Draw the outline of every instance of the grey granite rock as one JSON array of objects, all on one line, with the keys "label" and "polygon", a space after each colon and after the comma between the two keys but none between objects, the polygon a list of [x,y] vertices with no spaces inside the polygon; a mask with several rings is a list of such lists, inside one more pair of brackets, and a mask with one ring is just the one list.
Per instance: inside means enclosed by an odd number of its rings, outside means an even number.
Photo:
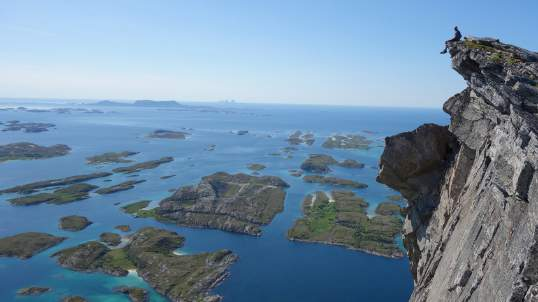
[{"label": "grey granite rock", "polygon": [[538,54],[491,39],[471,38],[448,45],[453,67],[469,84],[465,90],[449,99],[444,105],[444,109],[451,117],[449,128],[433,125],[423,125],[414,131],[386,138],[386,147],[381,159],[378,180],[401,192],[409,203],[404,229],[404,243],[407,249],[415,284],[410,301],[535,301],[538,292],[538,179],[535,172],[538,162],[538,105]]}]

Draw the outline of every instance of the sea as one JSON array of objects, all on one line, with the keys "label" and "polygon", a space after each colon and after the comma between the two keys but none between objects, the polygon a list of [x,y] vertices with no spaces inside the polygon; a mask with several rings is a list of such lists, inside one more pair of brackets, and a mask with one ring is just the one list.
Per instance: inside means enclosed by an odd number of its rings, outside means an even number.
[{"label": "sea", "polygon": [[[149,170],[140,171],[135,179],[121,174],[89,182],[99,186],[106,186],[128,180],[143,179],[134,189],[103,196],[92,193],[89,199],[62,205],[45,204],[23,207],[12,206],[6,200],[14,196],[9,194],[0,195],[0,237],[31,231],[45,232],[69,238],[64,242],[29,259],[0,258],[0,301],[59,301],[67,295],[80,295],[91,301],[129,301],[127,296],[114,292],[114,288],[125,285],[146,288],[150,293],[150,301],[167,301],[133,272],[125,277],[115,277],[99,273],[76,272],[60,267],[51,256],[56,251],[98,238],[101,232],[115,232],[114,226],[127,223],[134,231],[147,225],[173,230],[186,238],[185,246],[176,252],[189,254],[229,248],[240,257],[231,267],[229,277],[212,291],[230,302],[365,301],[407,301],[412,291],[413,283],[407,258],[394,259],[377,256],[336,246],[288,241],[285,234],[295,220],[302,217],[301,204],[307,194],[317,191],[331,191],[334,187],[303,182],[301,178],[290,176],[289,169],[297,169],[310,153],[328,154],[339,160],[354,159],[367,165],[362,169],[349,169],[333,166],[330,175],[350,179],[368,184],[368,189],[353,190],[370,204],[368,211],[373,216],[376,205],[397,192],[375,181],[378,171],[378,162],[384,147],[384,137],[411,130],[424,123],[448,124],[448,116],[439,109],[250,104],[228,103],[188,103],[183,106],[127,106],[116,104],[91,105],[71,102],[61,103],[44,100],[0,100],[0,122],[10,121],[54,123],[55,127],[46,132],[0,131],[0,145],[18,142],[29,142],[42,145],[67,144],[72,150],[67,156],[38,160],[19,160],[0,163],[0,189],[36,181],[111,170],[127,164],[87,165],[85,158],[106,152],[135,151],[140,153],[129,159],[139,162],[172,156],[174,161]],[[236,234],[217,230],[188,228],[141,218],[134,218],[122,212],[120,207],[134,201],[151,200],[153,206],[179,187],[198,183],[202,177],[220,171],[231,173],[253,173],[246,167],[250,163],[259,163],[268,167],[259,174],[279,176],[289,184],[284,209],[264,230],[260,237]],[[327,149],[321,146],[325,138],[335,134],[361,134],[374,142],[369,150]],[[80,232],[66,232],[58,228],[59,217],[75,214],[85,216],[94,223]],[[286,139],[296,130],[313,133],[316,140],[312,146],[300,145],[289,156],[281,150],[289,145]],[[158,129],[184,131],[191,134],[186,140],[147,138],[148,133]],[[40,296],[23,297],[15,295],[18,289],[30,286],[45,286],[53,289]],[[53,108],[72,108],[67,113]],[[177,176],[167,179],[159,177],[173,174]],[[237,135],[240,130],[249,131],[244,135]]]}]

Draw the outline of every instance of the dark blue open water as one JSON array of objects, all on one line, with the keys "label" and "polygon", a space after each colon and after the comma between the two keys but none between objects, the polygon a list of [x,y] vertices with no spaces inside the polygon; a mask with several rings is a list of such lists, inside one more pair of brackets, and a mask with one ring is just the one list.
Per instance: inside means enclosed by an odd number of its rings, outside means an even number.
[{"label": "dark blue open water", "polygon": [[[355,191],[370,203],[370,212],[393,191],[375,181],[377,162],[383,147],[383,137],[412,129],[425,122],[447,123],[447,116],[439,110],[314,106],[241,105],[211,104],[230,112],[162,110],[158,108],[102,107],[106,114],[74,113],[70,114],[0,111],[0,121],[14,120],[55,123],[57,128],[45,133],[0,132],[0,144],[24,141],[47,145],[61,143],[68,144],[73,150],[68,156],[44,160],[0,162],[0,188],[41,180],[100,171],[108,171],[118,165],[90,166],[85,164],[85,157],[105,152],[128,150],[141,152],[132,159],[142,161],[173,155],[175,160],[156,169],[143,171],[138,178],[148,180],[134,189],[105,196],[92,195],[90,199],[61,206],[49,205],[14,207],[5,202],[9,195],[0,195],[0,237],[27,231],[40,231],[70,237],[63,243],[28,260],[0,258],[0,301],[56,301],[68,294],[85,296],[90,301],[128,301],[126,297],[111,291],[117,285],[134,285],[149,288],[137,275],[121,277],[73,272],[59,267],[50,256],[54,251],[96,238],[102,231],[112,231],[117,224],[130,224],[134,230],[147,224],[175,230],[188,239],[182,252],[193,253],[224,248],[233,250],[241,259],[231,267],[231,277],[214,290],[230,302],[347,301],[406,301],[413,289],[407,259],[388,259],[338,247],[287,241],[285,232],[300,215],[300,204],[307,193],[332,188],[307,183],[288,174],[288,169],[296,169],[309,153],[328,153],[339,159],[353,158],[367,164],[364,169],[334,168],[331,174],[367,183],[369,188]],[[149,198],[156,202],[169,195],[168,190],[184,185],[197,183],[201,177],[219,171],[249,173],[245,165],[252,162],[261,163],[268,167],[260,174],[280,176],[290,184],[284,210],[264,231],[259,238],[213,230],[193,229],[163,224],[146,219],[135,219],[121,212],[115,202],[125,203]],[[375,147],[367,151],[326,150],[320,146],[324,138],[334,133],[360,133],[376,141]],[[269,155],[287,146],[286,137],[295,130],[312,131],[317,138],[314,146],[300,146],[291,159]],[[57,227],[59,217],[73,214],[86,215],[94,224],[79,233],[62,232]],[[183,127],[193,128],[191,137],[184,141],[147,139],[144,135],[158,128],[179,130]],[[54,290],[39,297],[15,297],[16,289],[31,285],[49,286]],[[108,185],[128,179],[123,175],[114,175],[109,183],[97,180],[90,182],[99,185]],[[242,136],[231,134],[232,130],[248,130],[250,134]],[[152,290],[151,301],[167,301]],[[210,144],[216,144],[215,152],[203,151]],[[175,178],[163,180],[158,177],[177,173]],[[10,106],[5,100],[0,106]]]}]

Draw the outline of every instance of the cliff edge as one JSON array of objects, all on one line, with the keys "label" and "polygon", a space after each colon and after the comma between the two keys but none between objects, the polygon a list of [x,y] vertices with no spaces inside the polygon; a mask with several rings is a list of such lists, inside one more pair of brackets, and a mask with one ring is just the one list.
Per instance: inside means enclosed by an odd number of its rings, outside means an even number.
[{"label": "cliff edge", "polygon": [[386,146],[380,161],[379,181],[399,191],[409,201],[404,228],[404,243],[407,249],[415,285],[410,301],[538,301],[538,178],[536,174],[538,163],[538,53],[529,51],[488,38],[467,38],[463,41],[450,43],[449,50],[453,67],[469,83],[467,88],[447,100],[442,109],[452,117],[449,127],[427,124],[412,131],[386,138]]}]

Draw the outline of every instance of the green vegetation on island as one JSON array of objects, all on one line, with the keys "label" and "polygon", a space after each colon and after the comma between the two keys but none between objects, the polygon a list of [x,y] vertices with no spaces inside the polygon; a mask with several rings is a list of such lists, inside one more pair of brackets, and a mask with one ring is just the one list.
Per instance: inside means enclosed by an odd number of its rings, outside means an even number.
[{"label": "green vegetation on island", "polygon": [[127,213],[130,214],[135,215],[141,210],[145,208],[149,205],[151,201],[149,200],[144,200],[132,203],[131,203],[122,207],[122,210]]},{"label": "green vegetation on island", "polygon": [[96,189],[96,193],[103,195],[108,194],[110,194],[121,191],[129,190],[134,188],[136,184],[142,183],[146,181],[144,180],[130,180],[132,181],[127,181],[108,187],[101,188],[97,190]]},{"label": "green vegetation on island", "polygon": [[164,222],[173,222],[179,225],[191,227],[210,228],[252,235],[261,235],[261,226],[270,223],[277,213],[282,212],[284,205],[285,193],[284,189],[289,186],[282,179],[272,176],[255,176],[244,174],[231,174],[220,172],[202,178],[198,185],[181,187],[171,196],[161,201],[158,207],[148,210],[136,210],[137,205],[128,205],[127,210],[137,217],[151,217]]},{"label": "green vegetation on island", "polygon": [[53,254],[52,257],[56,257],[61,266],[77,271],[86,272],[101,272],[116,276],[124,276],[128,274],[128,270],[134,268],[134,264],[127,258],[126,251],[122,249],[110,249],[105,245],[96,241],[90,241],[81,244],[75,247],[65,249]]},{"label": "green vegetation on island", "polygon": [[173,157],[163,157],[157,160],[154,160],[138,163],[130,166],[122,167],[117,168],[113,169],[113,172],[118,173],[123,173],[128,174],[138,172],[142,170],[151,169],[155,168],[161,165],[162,164],[167,163],[173,161]]},{"label": "green vegetation on island", "polygon": [[132,269],[158,292],[173,301],[220,301],[220,296],[211,296],[210,290],[222,282],[228,275],[228,267],[235,262],[237,256],[227,250],[220,250],[215,252],[190,255],[177,255],[172,252],[183,245],[185,239],[177,233],[151,227],[147,227],[138,231],[129,237],[129,241],[123,248],[111,249],[103,244],[96,241],[87,242],[74,247],[62,250],[52,255],[58,262],[62,266],[72,270],[86,272],[101,272],[117,276],[125,276]]},{"label": "green vegetation on island", "polygon": [[93,223],[86,218],[87,217],[75,215],[69,215],[71,216],[67,216],[60,218],[59,226],[62,230],[74,232],[81,231]]},{"label": "green vegetation on island", "polygon": [[312,175],[307,175],[303,177],[303,181],[310,183],[318,183],[328,185],[341,186],[346,187],[350,187],[356,189],[361,189],[366,188],[369,186],[366,184],[347,179],[339,178],[330,176]]},{"label": "green vegetation on island", "polygon": [[140,152],[125,151],[121,151],[123,152],[109,152],[89,157],[86,158],[88,164],[92,164],[94,165],[98,164],[121,163],[128,163],[133,161],[125,158],[138,154]]},{"label": "green vegetation on island", "polygon": [[22,233],[11,236],[0,238],[0,257],[17,257],[21,259],[27,259],[39,253],[60,243],[66,239],[66,237],[57,237],[46,233],[32,232],[25,232],[27,233]]},{"label": "green vegetation on island", "polygon": [[4,145],[0,145],[0,162],[8,161],[13,160],[22,160],[45,159],[55,157],[63,156],[68,154],[71,149],[66,145],[60,144],[49,146],[41,146],[36,144],[25,142],[20,142]]},{"label": "green vegetation on island", "polygon": [[402,222],[398,217],[390,215],[379,215],[369,218],[365,209],[368,205],[363,199],[348,191],[333,191],[329,194],[322,192],[317,192],[306,197],[302,206],[304,218],[298,219],[288,233],[288,238],[292,240],[339,245],[349,248],[389,257],[402,257],[402,253],[395,242],[395,237],[401,232]]},{"label": "green vegetation on island", "polygon": [[366,149],[370,148],[371,141],[366,138],[366,137],[359,135],[347,134],[349,135],[335,135],[327,138],[325,142],[322,145],[322,147],[331,149],[335,148],[346,149]]},{"label": "green vegetation on island", "polygon": [[35,205],[43,203],[54,204],[59,205],[82,200],[89,198],[89,192],[99,187],[92,185],[84,183],[78,183],[66,187],[58,189],[52,192],[46,192],[14,198],[7,200],[13,205],[22,206],[26,206]]}]

